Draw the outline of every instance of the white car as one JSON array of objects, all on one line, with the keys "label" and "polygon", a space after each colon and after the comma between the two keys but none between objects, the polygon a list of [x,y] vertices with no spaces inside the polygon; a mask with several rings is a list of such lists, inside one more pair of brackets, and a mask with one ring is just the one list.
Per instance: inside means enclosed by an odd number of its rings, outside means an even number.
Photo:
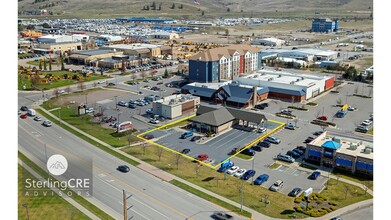
[{"label": "white car", "polygon": [[86,113],[91,113],[95,111],[92,107],[88,107],[90,108],[86,108]]},{"label": "white car", "polygon": [[262,127],[258,129],[258,133],[264,133],[267,129],[263,127]]},{"label": "white car", "polygon": [[102,80],[101,80],[96,83],[100,84],[102,84],[106,83]]},{"label": "white car", "polygon": [[372,121],[368,120],[366,120],[362,122],[362,125],[367,126],[371,125],[372,123]]},{"label": "white car", "polygon": [[161,122],[160,121],[156,119],[151,119],[153,120],[148,121],[153,124],[157,124]]},{"label": "white car", "polygon": [[34,119],[36,121],[41,121],[42,120],[40,116],[35,116]]},{"label": "white car", "polygon": [[234,175],[234,176],[239,178],[243,176],[243,174],[248,170],[244,169],[239,169]]},{"label": "white car", "polygon": [[269,190],[272,191],[276,192],[280,190],[283,186],[283,181],[279,180],[278,180],[271,186],[270,186]]},{"label": "white car", "polygon": [[52,126],[52,122],[48,120],[46,120],[41,124],[43,125],[47,127],[48,127]]},{"label": "white car", "polygon": [[236,173],[239,169],[239,167],[238,166],[234,166],[230,168],[227,172],[227,174],[232,175]]},{"label": "white car", "polygon": [[58,89],[57,94],[64,94],[65,92],[65,90],[59,90]]},{"label": "white car", "polygon": [[152,114],[153,113],[153,109],[151,108],[149,109],[148,110],[147,108],[146,113]]}]

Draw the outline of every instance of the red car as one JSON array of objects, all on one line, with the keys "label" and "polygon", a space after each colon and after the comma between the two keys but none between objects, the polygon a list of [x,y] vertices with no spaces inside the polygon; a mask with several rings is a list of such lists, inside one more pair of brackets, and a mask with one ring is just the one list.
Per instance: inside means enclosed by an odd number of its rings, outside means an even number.
[{"label": "red car", "polygon": [[321,116],[316,119],[327,121],[326,120],[328,119],[327,116]]},{"label": "red car", "polygon": [[199,154],[201,155],[198,155],[197,159],[200,161],[204,161],[208,159],[208,155],[204,154]]},{"label": "red car", "polygon": [[26,114],[22,114],[20,117],[20,118],[25,119],[27,118],[27,115]]}]

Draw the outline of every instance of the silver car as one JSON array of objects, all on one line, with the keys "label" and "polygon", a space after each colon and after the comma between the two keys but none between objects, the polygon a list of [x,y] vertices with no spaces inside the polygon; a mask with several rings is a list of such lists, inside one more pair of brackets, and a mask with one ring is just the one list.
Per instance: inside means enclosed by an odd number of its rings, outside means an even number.
[{"label": "silver car", "polygon": [[279,180],[278,180],[271,186],[270,186],[269,190],[272,191],[276,192],[280,190],[283,186],[283,181]]}]

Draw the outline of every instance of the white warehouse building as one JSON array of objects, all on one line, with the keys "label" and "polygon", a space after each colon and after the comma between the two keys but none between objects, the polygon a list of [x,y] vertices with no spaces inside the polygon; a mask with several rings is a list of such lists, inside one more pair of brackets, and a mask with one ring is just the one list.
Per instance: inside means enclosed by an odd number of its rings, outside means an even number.
[{"label": "white warehouse building", "polygon": [[88,35],[76,34],[72,35],[45,35],[38,38],[38,42],[40,43],[47,44],[55,43],[74,42],[79,42],[83,41],[84,42],[88,41],[89,37]]},{"label": "white warehouse building", "polygon": [[256,39],[251,42],[252,45],[258,45],[269,46],[278,47],[283,45],[284,43],[285,45],[285,41],[280,39],[274,38],[264,38],[262,39]]},{"label": "white warehouse building", "polygon": [[268,87],[269,90],[268,97],[290,100],[294,99],[295,102],[299,102],[315,97],[324,91],[329,89],[334,86],[334,76],[317,76],[305,74],[295,74],[279,71],[261,70],[249,75],[234,78],[234,81],[236,84],[253,86],[260,87]]},{"label": "white warehouse building", "polygon": [[273,49],[265,50],[260,53],[262,60],[266,60],[272,58],[281,57],[288,58],[292,58],[307,61],[316,61],[331,60],[335,60],[338,56],[338,52],[333,51],[331,50],[320,48],[299,48],[294,50],[284,49]]}]

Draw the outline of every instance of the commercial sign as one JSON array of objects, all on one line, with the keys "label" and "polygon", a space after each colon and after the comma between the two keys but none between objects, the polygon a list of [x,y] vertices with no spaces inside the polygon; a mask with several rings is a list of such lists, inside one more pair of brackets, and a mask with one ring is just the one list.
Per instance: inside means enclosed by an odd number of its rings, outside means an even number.
[{"label": "commercial sign", "polygon": [[123,131],[131,130],[132,128],[132,122],[130,121],[124,121],[126,122],[121,122],[123,123],[119,124],[117,132],[125,132]]},{"label": "commercial sign", "polygon": [[308,189],[304,191],[304,197],[306,197],[306,198],[313,192],[313,188],[308,188]]}]

